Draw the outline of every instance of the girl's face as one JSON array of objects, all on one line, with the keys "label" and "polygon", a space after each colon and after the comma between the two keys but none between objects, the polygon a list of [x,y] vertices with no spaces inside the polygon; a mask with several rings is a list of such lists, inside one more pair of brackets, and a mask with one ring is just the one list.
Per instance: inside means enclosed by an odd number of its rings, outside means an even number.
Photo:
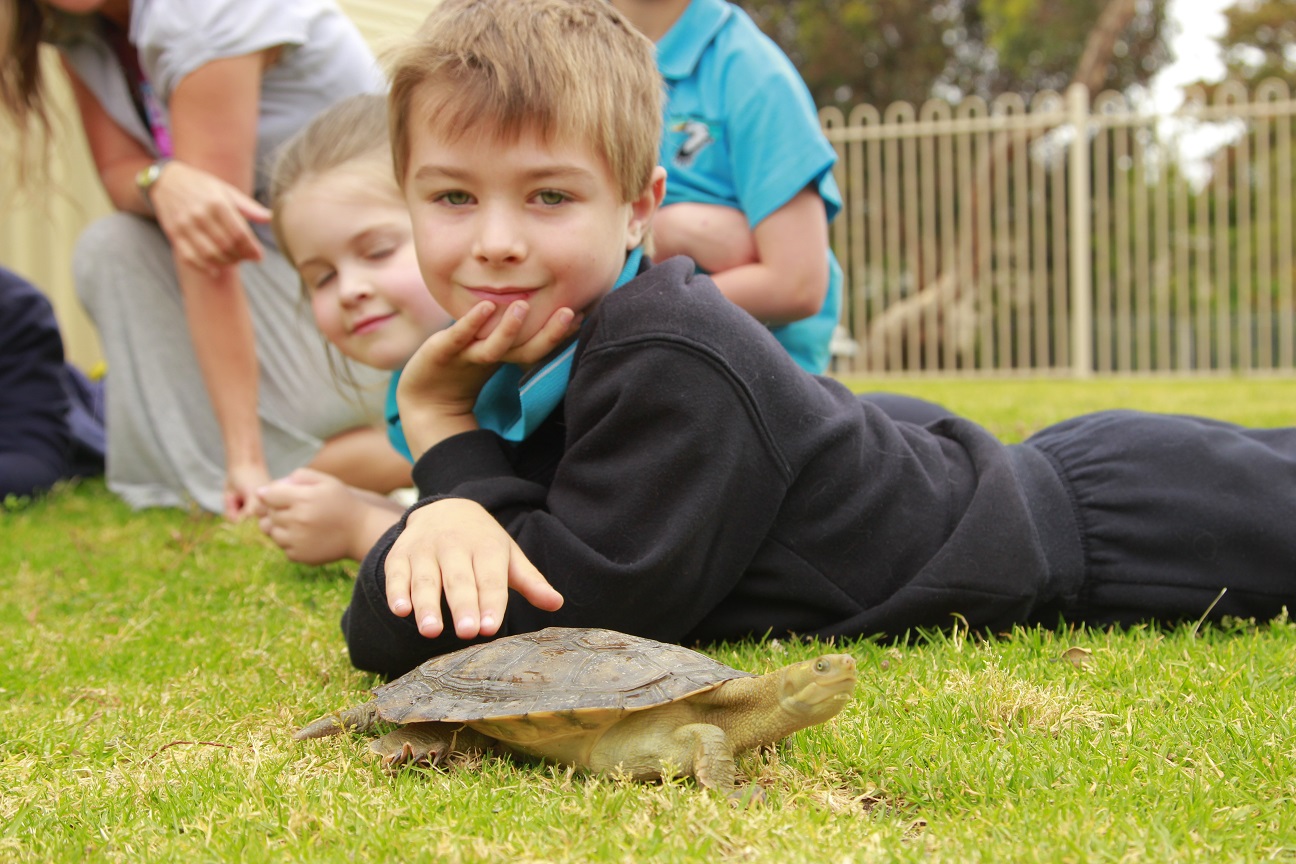
[{"label": "girl's face", "polygon": [[411,219],[393,182],[389,191],[375,188],[375,178],[342,167],[304,181],[287,195],[281,214],[282,232],[309,296],[316,323],[325,337],[349,358],[374,368],[398,370],[429,336],[449,323],[449,317],[430,295],[422,279],[412,243]]}]

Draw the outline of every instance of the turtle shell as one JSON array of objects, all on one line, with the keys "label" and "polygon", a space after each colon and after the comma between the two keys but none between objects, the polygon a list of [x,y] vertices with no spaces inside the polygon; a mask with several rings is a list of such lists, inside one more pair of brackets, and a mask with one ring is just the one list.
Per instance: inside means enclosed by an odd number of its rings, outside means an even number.
[{"label": "turtle shell", "polygon": [[373,690],[378,714],[388,722],[407,723],[431,721],[462,722],[557,715],[578,725],[597,725],[622,714],[678,700],[714,688],[728,679],[751,676],[690,649],[609,630],[553,627],[465,648],[428,661],[402,677]]}]

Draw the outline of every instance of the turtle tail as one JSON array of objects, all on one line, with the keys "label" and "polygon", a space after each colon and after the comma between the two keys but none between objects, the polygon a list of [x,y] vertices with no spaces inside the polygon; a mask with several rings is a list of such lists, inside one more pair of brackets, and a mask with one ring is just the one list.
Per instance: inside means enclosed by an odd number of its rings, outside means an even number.
[{"label": "turtle tail", "polygon": [[372,702],[327,714],[306,725],[293,734],[293,738],[298,741],[335,735],[350,731],[367,732],[377,724],[378,718],[376,703]]}]

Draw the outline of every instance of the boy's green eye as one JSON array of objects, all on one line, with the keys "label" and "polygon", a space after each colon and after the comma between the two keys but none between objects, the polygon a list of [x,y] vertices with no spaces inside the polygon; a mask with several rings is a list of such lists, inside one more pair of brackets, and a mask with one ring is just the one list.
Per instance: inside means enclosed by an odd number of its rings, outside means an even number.
[{"label": "boy's green eye", "polygon": [[562,203],[567,197],[564,193],[553,190],[545,190],[539,193],[538,198],[543,204],[552,206]]},{"label": "boy's green eye", "polygon": [[460,206],[469,203],[470,197],[466,192],[458,191],[452,191],[441,194],[441,199],[446,203],[455,206]]}]

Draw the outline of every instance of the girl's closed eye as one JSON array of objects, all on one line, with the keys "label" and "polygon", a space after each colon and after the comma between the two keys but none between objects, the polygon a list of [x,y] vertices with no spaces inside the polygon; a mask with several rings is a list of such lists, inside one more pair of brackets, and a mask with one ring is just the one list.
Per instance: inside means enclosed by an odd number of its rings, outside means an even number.
[{"label": "girl's closed eye", "polygon": [[311,273],[309,276],[304,278],[304,282],[311,292],[316,293],[326,289],[332,282],[337,272],[331,269],[325,270],[321,269]]},{"label": "girl's closed eye", "polygon": [[370,261],[381,261],[394,255],[398,249],[397,244],[389,242],[373,243],[362,251],[362,257]]}]

